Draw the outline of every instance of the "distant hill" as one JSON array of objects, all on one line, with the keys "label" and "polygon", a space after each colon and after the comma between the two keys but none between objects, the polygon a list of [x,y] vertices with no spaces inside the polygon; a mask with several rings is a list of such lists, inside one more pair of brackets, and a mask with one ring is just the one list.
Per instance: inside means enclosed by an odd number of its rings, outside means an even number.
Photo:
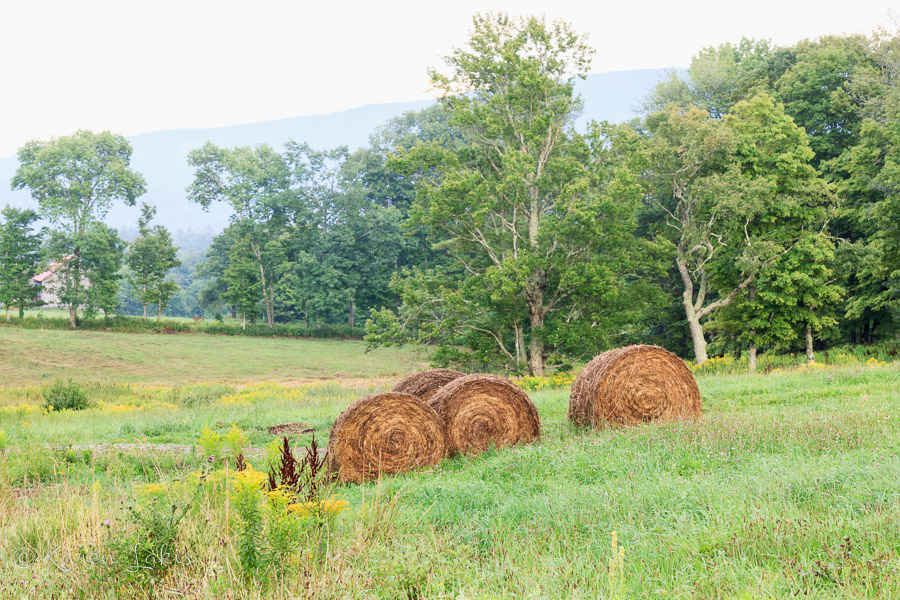
[{"label": "distant hill", "polygon": [[[305,141],[315,148],[322,149],[345,145],[353,149],[365,146],[371,133],[387,120],[408,111],[423,109],[432,101],[370,105],[340,112],[209,129],[181,129],[129,136],[133,151],[132,165],[148,181],[148,193],[140,199],[158,206],[157,220],[171,229],[221,229],[228,223],[229,211],[225,206],[213,206],[209,213],[186,200],[185,188],[191,183],[192,171],[186,161],[187,152],[209,141],[221,146],[254,145],[266,142],[279,149],[288,140]],[[584,100],[584,113],[576,124],[581,128],[590,120],[624,122],[636,116],[643,98],[664,74],[665,70],[646,69],[592,74],[577,87]],[[0,207],[10,204],[25,207],[33,204],[27,192],[9,190],[9,182],[18,166],[15,156],[0,159]],[[118,206],[109,213],[108,224],[120,228],[134,228],[138,217],[138,208]]]}]

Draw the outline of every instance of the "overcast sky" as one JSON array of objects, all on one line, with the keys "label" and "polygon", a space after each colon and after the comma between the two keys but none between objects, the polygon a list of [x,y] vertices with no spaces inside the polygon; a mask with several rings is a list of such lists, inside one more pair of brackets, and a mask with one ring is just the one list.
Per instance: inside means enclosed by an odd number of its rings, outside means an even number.
[{"label": "overcast sky", "polygon": [[580,32],[586,32],[597,53],[591,72],[685,66],[699,48],[747,37],[768,38],[781,45],[830,33],[869,32],[880,25],[895,28],[890,2],[881,0],[714,2],[694,0],[610,2],[469,0],[389,2],[222,0],[132,0],[84,1],[5,0],[0,11],[0,60],[3,67],[0,100],[0,156],[12,155],[25,141],[67,134],[77,129],[110,130],[128,135],[165,129],[220,126],[341,110],[368,104],[428,98],[426,68],[440,65],[440,57],[465,42],[474,12],[491,10],[522,14],[542,14],[571,21]]}]

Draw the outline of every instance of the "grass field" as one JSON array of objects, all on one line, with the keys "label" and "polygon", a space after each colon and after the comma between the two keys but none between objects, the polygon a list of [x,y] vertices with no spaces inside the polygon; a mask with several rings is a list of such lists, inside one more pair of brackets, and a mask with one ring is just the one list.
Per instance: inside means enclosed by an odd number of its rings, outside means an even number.
[{"label": "grass field", "polygon": [[[240,479],[223,474],[228,450],[211,467],[197,440],[205,426],[225,435],[233,423],[245,433],[249,461],[264,471],[271,425],[303,422],[322,443],[339,412],[359,396],[388,386],[391,368],[403,373],[409,355],[385,350],[378,367],[350,342],[317,342],[309,350],[319,369],[375,378],[371,384],[314,383],[299,385],[188,385],[176,375],[157,372],[167,357],[141,363],[138,349],[127,350],[119,378],[112,369],[93,379],[86,367],[79,378],[105,381],[84,387],[95,406],[79,412],[44,412],[37,367],[0,390],[0,598],[893,598],[900,594],[900,365],[854,366],[760,375],[698,375],[705,408],[703,420],[598,431],[577,430],[566,423],[567,389],[532,392],[542,420],[541,442],[447,461],[435,468],[360,486],[336,486],[326,492],[349,502],[343,513],[285,525],[271,500],[257,521],[247,521]],[[167,568],[154,575],[122,567],[122,541],[165,539],[165,518],[147,516],[190,504],[170,547],[157,544]],[[285,532],[296,544],[287,561],[248,573],[241,558],[254,543],[263,556],[285,542]],[[206,350],[189,380],[239,380],[213,360],[219,351]],[[272,379],[263,361],[240,367],[249,380]],[[253,344],[231,348],[227,363],[276,340],[247,340]],[[338,349],[326,354],[330,343],[345,345],[360,365],[342,365]],[[272,349],[273,367],[287,372],[291,363]],[[97,352],[117,339],[85,337]],[[192,344],[176,336],[140,336],[147,339]],[[6,353],[0,363],[4,377],[14,370]],[[309,444],[311,433],[290,436],[296,445]],[[47,337],[33,347],[53,348],[55,338]],[[30,340],[10,337],[12,332],[0,330],[3,342]],[[192,346],[181,346],[178,356],[189,356]],[[612,549],[614,534],[625,555]]]},{"label": "grass field", "polygon": [[403,376],[427,365],[426,357],[406,349],[377,349],[367,352],[364,342],[330,340],[266,339],[205,335],[132,334],[0,328],[0,385],[15,386],[35,384],[58,378],[109,383],[181,384],[205,381],[245,382],[252,381],[301,382],[305,380],[379,378]]}]

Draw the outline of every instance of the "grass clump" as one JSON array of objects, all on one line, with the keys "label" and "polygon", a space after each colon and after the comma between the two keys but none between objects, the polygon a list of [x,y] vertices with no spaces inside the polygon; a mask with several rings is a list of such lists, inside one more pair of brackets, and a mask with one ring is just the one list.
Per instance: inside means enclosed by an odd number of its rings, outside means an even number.
[{"label": "grass clump", "polygon": [[173,389],[171,395],[173,403],[189,408],[209,405],[223,397],[235,393],[234,387],[221,383],[204,383],[188,387],[178,387]]}]

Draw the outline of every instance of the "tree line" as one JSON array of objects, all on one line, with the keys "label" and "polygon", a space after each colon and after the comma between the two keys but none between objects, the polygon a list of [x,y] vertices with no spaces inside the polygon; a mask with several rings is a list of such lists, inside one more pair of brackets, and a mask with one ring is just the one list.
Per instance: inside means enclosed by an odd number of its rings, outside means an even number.
[{"label": "tree line", "polygon": [[[747,353],[752,368],[758,351],[805,350],[809,357],[825,343],[871,343],[896,336],[900,296],[900,36],[879,31],[869,36],[830,36],[785,47],[749,39],[701,50],[685,72],[675,72],[648,95],[642,116],[627,124],[592,123],[582,132],[572,126],[582,107],[574,85],[590,68],[592,49],[568,23],[489,14],[476,16],[470,39],[429,75],[440,97],[435,106],[388,121],[361,150],[316,150],[292,140],[280,152],[268,146],[223,148],[208,144],[188,155],[195,174],[186,197],[207,209],[222,202],[232,209],[231,224],[215,238],[196,274],[202,281],[201,306],[249,321],[364,325],[371,345],[413,343],[436,345],[436,362],[541,373],[593,355],[600,349],[636,341],[657,343],[703,363],[710,354]],[[165,274],[177,263],[168,231],[151,225],[153,208],[143,208],[138,239],[127,247],[101,222],[112,201],[134,204],[146,185],[128,166],[130,147],[119,135],[81,133],[49,142],[31,142],[21,150],[13,188],[31,189],[40,212],[6,210],[0,238],[4,303],[24,305],[13,281],[42,245],[26,230],[39,217],[49,222],[43,256],[62,257],[68,285],[63,294],[75,325],[77,306],[111,311],[122,260],[127,257],[126,277],[141,305],[161,311],[177,287]]]}]

